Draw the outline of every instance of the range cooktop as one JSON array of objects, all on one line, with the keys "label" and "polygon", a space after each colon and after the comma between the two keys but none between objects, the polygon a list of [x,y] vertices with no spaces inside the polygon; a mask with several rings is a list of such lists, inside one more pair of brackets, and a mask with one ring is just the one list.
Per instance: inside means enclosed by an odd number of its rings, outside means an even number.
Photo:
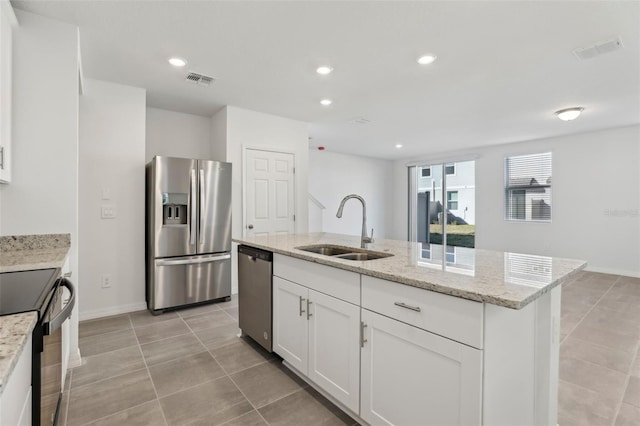
[{"label": "range cooktop", "polygon": [[57,269],[43,269],[39,270],[0,273],[0,315],[6,315],[32,311],[41,311],[45,306],[49,294],[52,287],[55,283]]}]

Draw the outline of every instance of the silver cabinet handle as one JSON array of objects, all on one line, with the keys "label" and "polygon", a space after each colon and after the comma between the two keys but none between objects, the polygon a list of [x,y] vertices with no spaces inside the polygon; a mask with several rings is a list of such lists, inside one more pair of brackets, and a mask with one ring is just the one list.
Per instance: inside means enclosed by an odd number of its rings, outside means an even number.
[{"label": "silver cabinet handle", "polygon": [[312,303],[308,298],[307,300],[307,320],[309,320],[312,315],[310,311],[310,306]]},{"label": "silver cabinet handle", "polygon": [[360,329],[360,345],[362,349],[367,341],[368,340],[364,338],[365,328],[368,326],[363,322],[361,320]]},{"label": "silver cabinet handle", "polygon": [[421,308],[417,306],[414,306],[408,305],[402,302],[394,302],[394,305],[407,309],[418,312],[421,312]]},{"label": "silver cabinet handle", "polygon": [[307,300],[301,296],[299,296],[299,316],[303,316],[301,315],[306,312],[305,311],[303,308],[303,301]]},{"label": "silver cabinet handle", "polygon": [[196,192],[196,182],[195,169],[191,169],[190,174],[190,187],[191,197],[190,204],[191,211],[190,226],[190,245],[195,245],[196,243],[196,207],[197,203]]},{"label": "silver cabinet handle", "polygon": [[156,266],[166,266],[187,265],[205,263],[229,259],[231,258],[231,254],[228,254],[215,256],[184,259],[169,259],[165,260],[161,259],[155,261]]}]

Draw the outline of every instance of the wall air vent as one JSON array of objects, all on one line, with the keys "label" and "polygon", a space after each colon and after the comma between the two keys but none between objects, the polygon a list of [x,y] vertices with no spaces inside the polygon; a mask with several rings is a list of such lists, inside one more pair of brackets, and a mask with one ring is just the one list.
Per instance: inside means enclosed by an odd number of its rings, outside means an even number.
[{"label": "wall air vent", "polygon": [[598,42],[594,45],[582,48],[575,49],[573,52],[575,56],[582,60],[591,59],[595,57],[621,49],[623,45],[620,37],[616,37],[616,38]]},{"label": "wall air vent", "polygon": [[372,123],[370,122],[372,121],[364,117],[357,117],[349,121],[350,123],[364,125]]},{"label": "wall air vent", "polygon": [[204,86],[208,86],[213,82],[216,80],[212,77],[197,73],[193,72],[189,72],[189,73],[186,77],[186,81],[197,85]]}]

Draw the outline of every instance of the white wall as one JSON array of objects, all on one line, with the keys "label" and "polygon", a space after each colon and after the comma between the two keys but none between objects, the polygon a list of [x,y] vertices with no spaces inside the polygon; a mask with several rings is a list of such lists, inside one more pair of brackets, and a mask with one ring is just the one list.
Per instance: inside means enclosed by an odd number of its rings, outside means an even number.
[{"label": "white wall", "polygon": [[150,161],[156,155],[202,159],[211,159],[211,118],[149,107],[146,114],[146,162]]},{"label": "white wall", "polygon": [[346,195],[355,194],[362,196],[365,200],[367,205],[367,218],[368,234],[374,228],[374,237],[386,238],[391,222],[392,211],[389,207],[389,199],[391,198],[393,165],[392,161],[315,150],[311,149],[309,153],[309,193],[327,208],[322,211],[322,231],[327,232],[355,235],[361,235],[362,221],[362,206],[358,200],[349,200],[345,205],[342,218],[338,219],[336,214],[341,201]]},{"label": "white wall", "polygon": [[[226,152],[226,161],[233,163],[232,202],[232,234],[233,238],[242,236],[242,188],[243,166],[242,162],[243,148],[271,149],[289,152],[295,154],[296,180],[296,233],[306,233],[308,229],[308,123],[230,106],[229,105],[212,117],[212,145],[217,156]],[[232,292],[237,293],[237,246],[234,242],[232,249]]]},{"label": "white wall", "polygon": [[[13,182],[8,185],[0,185],[1,201],[0,205],[1,217],[0,229],[4,235],[56,233],[71,233],[71,246],[69,262],[75,284],[83,282],[78,270],[78,92],[78,36],[77,27],[16,9],[16,14],[20,25],[15,30],[13,38]],[[76,357],[78,344],[77,327],[78,315],[75,309],[71,319],[71,353]],[[77,297],[81,301],[81,288]]]},{"label": "white wall", "polygon": [[212,117],[210,121],[211,129],[210,133],[211,135],[211,159],[218,161],[227,161],[227,108],[223,108]]},{"label": "white wall", "polygon": [[[84,92],[80,100],[80,116],[79,219],[81,252],[79,256],[83,298],[80,308],[80,318],[86,319],[145,309],[145,151],[145,90],[137,88],[85,78]],[[117,212],[114,219],[101,219],[101,206],[113,206]],[[112,287],[103,289],[100,284],[103,273],[111,275]]]},{"label": "white wall", "polygon": [[[481,248],[582,259],[587,261],[589,270],[636,276],[640,276],[640,125],[574,135],[484,148],[476,150],[476,247]],[[523,223],[504,220],[504,160],[506,156],[548,152],[553,152],[552,223]],[[394,162],[394,238],[406,239],[407,216],[406,160]],[[447,158],[454,161],[457,156],[467,158],[473,154],[469,152],[447,153]],[[442,153],[433,155],[442,158]]]}]

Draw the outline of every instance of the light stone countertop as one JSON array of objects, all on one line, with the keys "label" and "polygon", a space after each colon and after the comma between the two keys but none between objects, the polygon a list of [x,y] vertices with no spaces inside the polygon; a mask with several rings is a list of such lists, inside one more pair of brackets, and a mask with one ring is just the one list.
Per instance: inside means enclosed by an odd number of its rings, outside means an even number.
[{"label": "light stone countertop", "polygon": [[23,351],[26,342],[33,330],[37,320],[37,316],[36,312],[29,312],[19,314],[4,316],[0,316],[0,396],[4,390],[5,385],[8,381],[13,370]]},{"label": "light stone countertop", "polygon": [[[519,310],[587,266],[585,261],[457,247],[443,257],[443,248],[439,245],[431,245],[429,252],[423,249],[422,244],[403,241],[376,239],[374,243],[367,245],[369,250],[394,254],[390,257],[365,261],[356,261],[341,259],[300,250],[295,247],[320,244],[346,246],[360,249],[360,237],[326,233],[312,233],[235,238],[235,242],[297,258],[445,294]],[[446,255],[446,262],[441,261]]]},{"label": "light stone countertop", "polygon": [[[0,236],[0,273],[53,268],[62,268],[67,258],[70,246],[70,234],[44,234],[41,235]],[[0,394],[2,394],[4,387],[14,368],[23,350],[28,337],[31,333],[37,321],[37,312],[28,312],[19,314],[0,316]]]}]

